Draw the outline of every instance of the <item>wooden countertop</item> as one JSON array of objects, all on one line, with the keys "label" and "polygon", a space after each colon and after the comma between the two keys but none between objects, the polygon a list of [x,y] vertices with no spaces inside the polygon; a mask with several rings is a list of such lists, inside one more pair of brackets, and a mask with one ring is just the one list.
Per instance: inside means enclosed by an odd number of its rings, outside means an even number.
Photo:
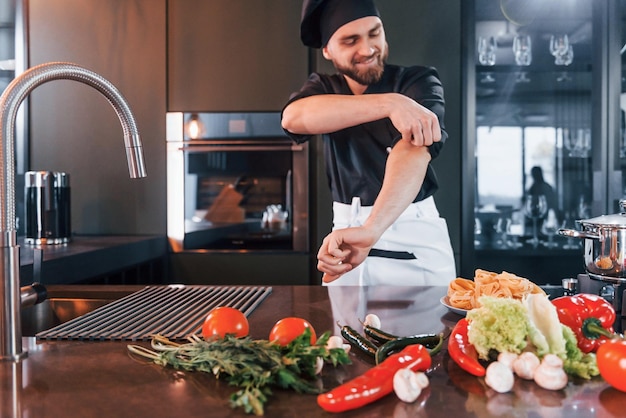
[{"label": "wooden countertop", "polygon": [[[66,341],[39,342],[32,338],[23,338],[29,355],[20,363],[0,363],[0,416],[7,417],[150,417],[243,417],[247,415],[228,406],[228,397],[235,389],[211,376],[197,372],[188,373],[160,367],[129,355],[126,342],[88,342]],[[486,389],[481,380],[464,372],[453,363],[445,349],[434,357],[429,386],[415,403],[407,404],[400,401],[393,394],[371,405],[340,415],[347,417],[431,417],[548,416],[610,417],[626,404],[626,395],[611,388],[600,378],[587,382],[571,382],[563,391],[549,391],[541,389],[533,383],[517,379],[513,393],[496,394]],[[298,316],[308,319],[319,334],[327,330],[338,332],[336,322],[360,329],[359,321],[368,313],[377,313],[388,332],[404,335],[419,333],[448,331],[460,317],[446,309],[439,301],[446,287],[387,287],[383,288],[296,286],[272,286],[272,293],[249,317],[252,338],[266,338],[273,324],[285,316]],[[316,397],[275,389],[266,407],[266,417],[333,417],[316,405]],[[352,353],[353,364],[339,367],[325,366],[322,381],[326,388],[334,387],[340,382],[362,373],[372,366]]]}]

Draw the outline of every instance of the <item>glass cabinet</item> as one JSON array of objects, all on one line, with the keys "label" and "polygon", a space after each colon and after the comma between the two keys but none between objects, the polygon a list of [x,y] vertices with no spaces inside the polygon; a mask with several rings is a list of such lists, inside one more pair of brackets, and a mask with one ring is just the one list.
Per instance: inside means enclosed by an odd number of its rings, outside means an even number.
[{"label": "glass cabinet", "polygon": [[626,9],[626,0],[472,0],[464,3],[465,39],[465,89],[467,108],[464,121],[466,134],[464,166],[462,275],[471,278],[477,268],[493,271],[508,271],[541,283],[560,283],[562,278],[584,273],[583,240],[558,235],[559,228],[577,229],[576,220],[619,211],[617,202],[625,195],[626,141],[626,96],[619,91],[626,91],[621,73],[621,54],[626,40],[621,17]]}]

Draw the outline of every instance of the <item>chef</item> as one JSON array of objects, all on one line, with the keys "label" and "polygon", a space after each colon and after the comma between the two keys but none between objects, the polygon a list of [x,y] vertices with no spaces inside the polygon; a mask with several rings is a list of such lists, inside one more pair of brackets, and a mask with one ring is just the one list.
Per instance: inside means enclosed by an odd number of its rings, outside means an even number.
[{"label": "chef", "polygon": [[321,134],[323,142],[326,170],[333,198],[333,230],[324,240],[318,252],[318,268],[323,274],[323,284],[353,285],[446,285],[456,277],[455,264],[446,223],[440,216],[433,198],[439,186],[430,161],[439,155],[447,136],[443,126],[444,109],[443,88],[435,69],[423,66],[401,67],[387,63],[388,49],[383,24],[373,0],[305,0],[303,4],[300,36],[305,46],[321,49],[324,58],[332,62],[337,72],[331,75],[318,73],[311,74],[300,90],[292,95],[282,112],[282,127],[296,142],[301,143]]}]

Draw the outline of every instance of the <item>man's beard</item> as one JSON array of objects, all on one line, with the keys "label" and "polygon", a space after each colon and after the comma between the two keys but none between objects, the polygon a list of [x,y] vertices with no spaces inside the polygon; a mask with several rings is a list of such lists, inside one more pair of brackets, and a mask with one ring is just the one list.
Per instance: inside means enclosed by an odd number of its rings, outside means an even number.
[{"label": "man's beard", "polygon": [[378,82],[382,77],[384,69],[384,65],[387,54],[383,56],[379,55],[377,57],[377,65],[364,71],[359,71],[354,65],[348,66],[344,66],[334,62],[337,71],[362,85],[370,85]]}]

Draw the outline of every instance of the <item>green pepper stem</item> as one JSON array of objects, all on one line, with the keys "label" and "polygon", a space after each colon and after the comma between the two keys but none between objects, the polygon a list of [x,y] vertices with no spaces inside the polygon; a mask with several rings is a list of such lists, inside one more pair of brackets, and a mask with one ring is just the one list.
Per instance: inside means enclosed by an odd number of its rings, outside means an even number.
[{"label": "green pepper stem", "polygon": [[604,328],[596,318],[587,318],[583,323],[582,327],[582,331],[584,336],[589,339],[596,339],[602,336],[606,337],[610,339],[615,338],[621,338],[621,335],[616,333],[611,332]]},{"label": "green pepper stem", "polygon": [[438,342],[436,346],[431,349],[428,350],[429,353],[431,357],[436,354],[441,350],[443,343],[444,337],[443,339],[443,334],[440,334],[439,337],[440,337]]}]

